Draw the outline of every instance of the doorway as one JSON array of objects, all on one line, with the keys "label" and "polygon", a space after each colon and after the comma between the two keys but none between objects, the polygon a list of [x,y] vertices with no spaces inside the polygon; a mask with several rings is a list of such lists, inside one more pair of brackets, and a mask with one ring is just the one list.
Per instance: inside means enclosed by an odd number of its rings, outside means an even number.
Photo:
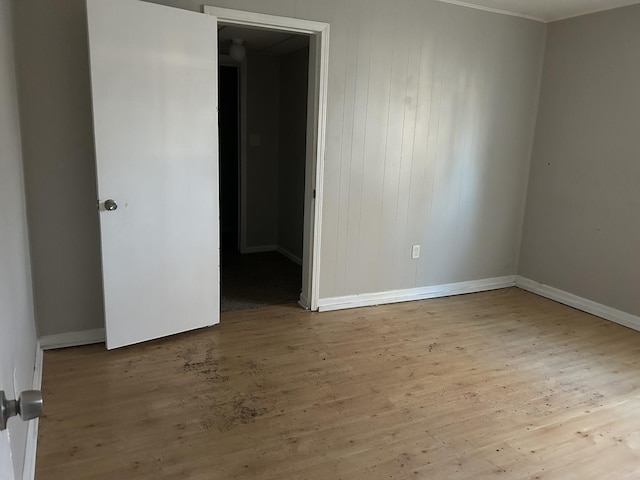
[{"label": "doorway", "polygon": [[[298,269],[295,299],[305,308],[317,309],[318,295],[320,228],[324,149],[328,55],[328,24],[205,6],[205,13],[216,16],[219,30],[227,29],[224,40],[230,40],[226,46],[221,35],[220,53],[226,55],[233,38],[239,37],[249,57],[229,66],[229,56],[221,58],[221,65],[236,71],[238,90],[239,131],[237,181],[229,168],[220,165],[221,181],[223,176],[236,187],[224,187],[230,196],[237,187],[237,203],[221,204],[221,224],[223,247],[227,252],[231,249],[240,256],[258,258],[255,254],[265,254],[262,269],[273,273],[275,269],[267,257],[277,258]],[[281,107],[262,109],[262,121],[277,127],[275,131],[252,124],[246,91],[250,87],[247,73],[251,71],[251,55],[263,58],[253,58],[254,72],[262,67],[273,70],[273,59],[266,58],[290,53],[292,43],[305,53],[303,105],[302,114],[276,115]],[[258,47],[248,38],[243,38],[247,33],[238,34],[238,28],[251,29],[254,33],[277,35],[279,40]],[[277,151],[282,144],[286,150],[302,144],[302,152],[278,152],[278,166],[274,169],[269,157],[275,147]],[[284,133],[280,120],[274,121],[277,116],[301,128],[295,138]],[[234,74],[222,69],[220,73],[221,84],[233,84]],[[224,292],[224,268],[229,259],[221,249],[222,287]],[[266,277],[257,288],[263,291],[272,285],[274,277]],[[296,224],[295,235],[287,235],[284,227]],[[263,89],[269,83],[267,77],[261,77],[257,83]],[[275,203],[279,210],[275,217],[268,211]],[[237,228],[233,234],[234,216],[233,211],[237,212]],[[264,93],[258,97],[265,101],[272,96]],[[243,275],[245,279],[259,276],[251,273]],[[290,191],[283,191],[282,185],[293,187]],[[220,135],[228,137],[221,128]],[[224,198],[221,184],[221,203]],[[292,158],[294,163],[286,165]]]},{"label": "doorway", "polygon": [[[221,295],[221,311],[243,310],[265,306],[299,302],[302,289],[302,266],[304,231],[305,178],[309,51],[309,37],[302,35],[221,24],[218,28],[219,65],[219,156]],[[234,49],[235,56],[224,54]]]},{"label": "doorway", "polygon": [[239,110],[239,66],[220,59],[218,80],[219,90],[218,94],[219,110],[219,185],[220,207],[219,211],[220,219],[220,251],[228,251],[239,247],[239,178],[239,158],[240,146],[239,127],[240,123]]}]

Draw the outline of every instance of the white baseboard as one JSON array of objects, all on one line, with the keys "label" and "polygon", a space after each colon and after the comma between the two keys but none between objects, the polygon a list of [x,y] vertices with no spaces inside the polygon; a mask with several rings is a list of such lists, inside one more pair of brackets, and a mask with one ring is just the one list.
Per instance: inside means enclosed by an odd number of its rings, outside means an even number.
[{"label": "white baseboard", "polygon": [[[33,480],[35,476],[36,457],[39,419],[37,418],[28,422],[28,426],[25,453],[23,468],[23,480]],[[42,381],[43,359],[43,350],[37,341],[34,365],[34,369],[32,387],[33,390],[41,390]]]},{"label": "white baseboard", "polygon": [[308,310],[310,310],[310,302],[306,295],[302,292],[301,291],[300,297],[298,303],[301,306],[305,309]]},{"label": "white baseboard", "polygon": [[328,311],[409,301],[471,293],[504,288],[515,286],[515,276],[505,276],[457,283],[415,288],[400,290],[335,297],[320,299],[318,303],[319,311]]},{"label": "white baseboard", "polygon": [[516,276],[516,286],[522,289],[583,311],[624,326],[640,331],[640,316],[633,315],[607,306],[575,295],[548,285],[543,284],[521,276]]},{"label": "white baseboard", "polygon": [[277,251],[279,246],[275,245],[263,245],[261,246],[257,246],[245,247],[241,249],[241,253],[243,254],[260,253],[266,252]]},{"label": "white baseboard", "polygon": [[260,253],[276,251],[295,263],[302,266],[302,259],[298,257],[286,249],[278,245],[263,245],[259,246],[246,247],[240,250],[242,254]]},{"label": "white baseboard", "polygon": [[280,246],[279,245],[276,249],[278,252],[293,262],[301,266],[302,266],[302,259],[299,257],[295,255],[288,250]]},{"label": "white baseboard", "polygon": [[103,343],[105,340],[105,329],[103,328],[90,330],[71,332],[60,334],[49,335],[41,336],[39,339],[40,345],[43,350],[55,349],[99,343]]}]

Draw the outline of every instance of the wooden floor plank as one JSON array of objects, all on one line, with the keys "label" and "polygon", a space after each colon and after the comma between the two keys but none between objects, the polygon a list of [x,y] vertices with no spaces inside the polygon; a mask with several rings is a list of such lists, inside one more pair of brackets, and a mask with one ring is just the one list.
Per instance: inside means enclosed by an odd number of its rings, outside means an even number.
[{"label": "wooden floor plank", "polygon": [[38,480],[79,478],[112,479],[401,479],[538,478],[543,479],[640,478],[640,350],[639,333],[514,288],[469,295],[325,313],[306,312],[293,304],[225,314],[219,326],[109,352],[99,345],[45,352],[43,386],[45,414],[40,423],[36,476]]}]

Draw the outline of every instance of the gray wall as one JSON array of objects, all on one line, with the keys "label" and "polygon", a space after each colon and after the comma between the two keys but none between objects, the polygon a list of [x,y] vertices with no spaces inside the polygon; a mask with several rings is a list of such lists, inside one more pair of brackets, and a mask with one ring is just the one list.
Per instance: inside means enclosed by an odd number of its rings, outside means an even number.
[{"label": "gray wall", "polygon": [[280,105],[279,128],[280,141],[279,164],[278,245],[296,257],[302,260],[303,248],[304,194],[306,149],[306,130],[308,66],[308,47],[280,57]]},{"label": "gray wall", "polygon": [[640,56],[640,5],[554,22],[549,26],[540,105],[530,179],[519,272],[523,276],[635,315],[640,315],[640,186]]},{"label": "gray wall", "polygon": [[278,237],[278,171],[279,137],[278,127],[279,109],[279,62],[277,57],[258,55],[248,55],[246,60],[247,74],[247,133],[250,141],[251,136],[259,137],[259,144],[248,141],[246,145],[246,180],[247,184],[246,211],[247,215],[246,222],[247,231],[246,238],[247,248],[277,245]]},{"label": "gray wall", "polygon": [[[9,398],[14,398],[23,390],[32,388],[36,340],[29,257],[20,133],[13,49],[10,0],[0,0],[0,207],[0,327],[0,390],[4,390]],[[26,444],[27,423],[13,418],[9,423],[9,429],[0,434],[0,478],[9,478],[11,467],[8,445],[13,457],[13,470],[16,478],[21,478]]]},{"label": "gray wall", "polygon": [[[302,259],[304,188],[308,54],[307,49],[281,56],[251,54],[247,55],[247,135],[254,138],[254,144],[247,140],[246,149],[247,153],[246,176],[247,181],[246,218],[247,233],[246,242],[248,250],[280,247]],[[259,136],[259,144],[255,143]]]},{"label": "gray wall", "polygon": [[23,149],[32,262],[34,294],[40,335],[100,328],[104,326],[101,273],[99,228],[96,204],[96,173],[93,140],[85,4],[83,0],[52,2],[41,0],[13,1],[15,16],[17,61],[21,120],[24,144]]},{"label": "gray wall", "polygon": [[[215,0],[219,6],[329,22],[331,34],[320,297],[327,297],[414,287],[514,274],[517,268],[526,184],[546,26],[540,23],[427,0],[318,1],[314,0]],[[103,322],[91,118],[84,1],[21,0],[16,3],[21,104],[24,121],[26,175],[33,254],[35,295],[41,334],[98,328]],[[202,0],[157,0],[162,3],[201,12]],[[410,260],[411,244],[423,246],[422,259]]]},{"label": "gray wall", "polygon": [[[375,2],[337,2],[331,14],[332,28],[327,143],[322,240],[321,298],[451,283],[514,274],[516,270],[546,28],[544,24],[437,2],[421,1]],[[411,245],[422,245],[421,259],[411,260]]]}]

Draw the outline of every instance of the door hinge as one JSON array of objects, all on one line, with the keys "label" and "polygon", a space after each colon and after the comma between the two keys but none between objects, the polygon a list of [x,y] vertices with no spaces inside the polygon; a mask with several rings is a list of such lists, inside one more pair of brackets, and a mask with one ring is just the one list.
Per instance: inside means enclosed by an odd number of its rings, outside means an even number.
[{"label": "door hinge", "polygon": [[314,188],[313,193],[313,199],[316,199],[316,191]]}]

